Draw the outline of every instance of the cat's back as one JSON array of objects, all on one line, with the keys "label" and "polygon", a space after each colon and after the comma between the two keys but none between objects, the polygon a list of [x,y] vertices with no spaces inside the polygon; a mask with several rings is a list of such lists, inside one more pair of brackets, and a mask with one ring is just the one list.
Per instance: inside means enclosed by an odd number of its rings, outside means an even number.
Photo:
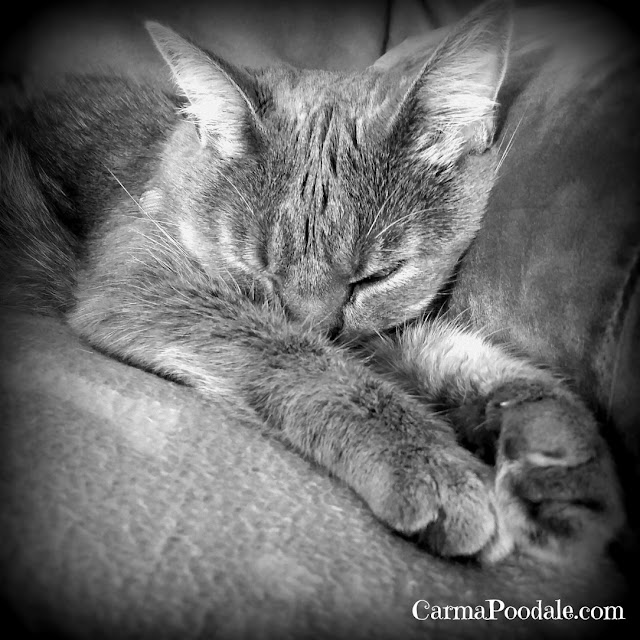
[{"label": "cat's back", "polygon": [[175,120],[177,98],[153,87],[122,78],[91,76],[67,76],[63,75],[45,82],[35,82],[28,78],[12,78],[0,85],[0,125],[3,137],[10,136],[28,146],[29,150],[47,163],[54,158],[56,164],[67,155],[102,149],[105,154],[126,150],[133,145],[164,139]]},{"label": "cat's back", "polygon": [[19,181],[29,181],[48,198],[57,198],[55,209],[75,229],[91,226],[87,221],[97,220],[107,204],[122,189],[112,175],[127,176],[127,182],[132,192],[146,182],[153,173],[156,162],[177,118],[178,98],[154,87],[123,78],[91,76],[62,76],[36,82],[28,78],[11,78],[0,86],[0,173]]},{"label": "cat's back", "polygon": [[15,77],[0,79],[0,278],[0,297],[14,305],[47,313],[67,308],[70,301],[76,260],[84,255],[85,239],[93,235],[118,207],[123,195],[121,180],[136,197],[155,172],[158,160],[177,117],[176,98],[150,86],[124,79],[88,76],[58,76],[44,82]]}]

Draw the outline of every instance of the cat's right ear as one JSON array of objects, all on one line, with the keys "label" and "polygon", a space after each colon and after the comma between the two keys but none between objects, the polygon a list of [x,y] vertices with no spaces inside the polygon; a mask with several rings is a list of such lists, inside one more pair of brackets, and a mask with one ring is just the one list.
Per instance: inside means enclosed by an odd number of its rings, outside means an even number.
[{"label": "cat's right ear", "polygon": [[228,65],[224,64],[168,28],[156,22],[149,21],[144,24],[155,45],[171,69],[174,80],[189,102],[184,111],[195,120],[202,146],[214,145],[222,156],[230,159],[241,156],[246,150],[246,137],[247,122],[255,118],[255,111],[251,102],[233,75]]}]

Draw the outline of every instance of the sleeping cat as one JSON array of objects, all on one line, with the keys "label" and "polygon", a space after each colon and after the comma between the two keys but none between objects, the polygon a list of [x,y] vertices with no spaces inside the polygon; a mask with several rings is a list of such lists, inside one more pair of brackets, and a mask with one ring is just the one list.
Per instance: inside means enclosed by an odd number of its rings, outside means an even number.
[{"label": "sleeping cat", "polygon": [[474,12],[451,32],[414,77],[371,70],[355,75],[279,67],[249,73],[207,54],[162,25],[149,23],[147,29],[173,74],[181,97],[123,79],[90,77],[64,78],[47,88],[11,87],[3,91],[0,155],[4,295],[16,305],[61,314],[87,342],[107,354],[192,387],[207,397],[225,396],[259,414],[266,431],[325,468],[354,489],[385,524],[442,555],[498,560],[515,550],[561,561],[600,551],[622,525],[620,497],[610,455],[586,406],[560,380],[445,318],[425,315],[479,228],[500,156],[493,142],[496,97],[506,70],[510,26],[509,7],[497,1]]}]

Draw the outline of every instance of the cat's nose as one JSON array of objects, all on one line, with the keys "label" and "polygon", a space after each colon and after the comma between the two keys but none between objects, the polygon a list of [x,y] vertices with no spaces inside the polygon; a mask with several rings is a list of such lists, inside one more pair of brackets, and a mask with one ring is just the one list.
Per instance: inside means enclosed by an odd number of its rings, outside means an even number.
[{"label": "cat's nose", "polygon": [[315,295],[298,295],[288,296],[284,304],[291,318],[309,325],[317,332],[331,336],[335,336],[341,329],[343,322],[343,307],[347,298],[346,292],[338,291],[332,291],[321,296]]}]

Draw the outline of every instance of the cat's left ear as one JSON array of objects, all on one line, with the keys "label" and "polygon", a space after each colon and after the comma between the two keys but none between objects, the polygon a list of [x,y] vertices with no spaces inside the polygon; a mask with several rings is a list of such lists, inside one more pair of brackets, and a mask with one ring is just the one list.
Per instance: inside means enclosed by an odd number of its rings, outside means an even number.
[{"label": "cat's left ear", "polygon": [[171,69],[174,80],[189,101],[189,105],[184,109],[196,122],[202,146],[214,145],[223,157],[230,159],[241,156],[246,149],[248,123],[256,120],[255,110],[249,98],[234,76],[239,74],[228,65],[215,58],[183,38],[167,27],[151,21],[144,24],[159,51]]},{"label": "cat's left ear", "polygon": [[496,98],[505,74],[512,27],[512,8],[509,0],[493,0],[480,6],[459,23],[437,48],[405,95],[397,115],[399,120],[409,119],[412,132],[411,138],[420,158],[433,165],[445,165],[455,163],[464,153],[484,151],[492,144],[495,125]]}]

